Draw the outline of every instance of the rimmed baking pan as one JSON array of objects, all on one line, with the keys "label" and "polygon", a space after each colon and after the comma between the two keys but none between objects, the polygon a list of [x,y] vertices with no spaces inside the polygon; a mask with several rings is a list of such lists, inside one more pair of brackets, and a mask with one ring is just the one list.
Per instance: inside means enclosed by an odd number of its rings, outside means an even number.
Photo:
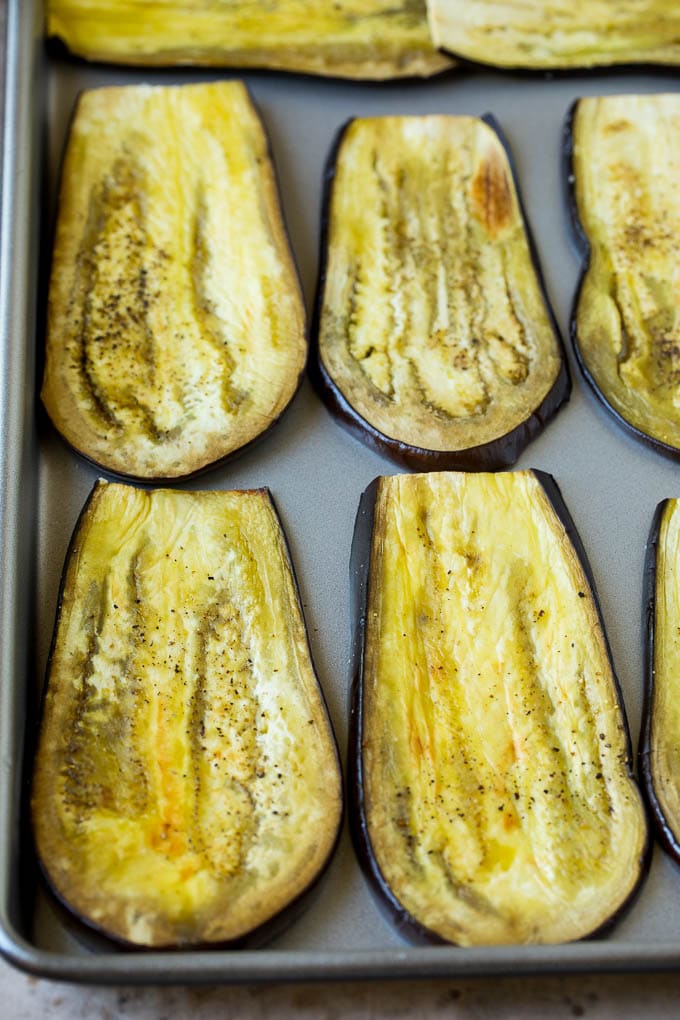
[{"label": "rimmed baking pan", "polygon": [[[44,54],[42,5],[24,0],[9,0],[8,15],[0,266],[0,520],[2,527],[0,617],[0,949],[10,962],[28,971],[57,979],[97,983],[209,983],[426,977],[673,969],[680,965],[680,872],[657,847],[647,882],[633,908],[607,939],[562,946],[513,946],[470,949],[409,946],[380,914],[360,874],[346,833],[315,902],[301,919],[269,946],[255,951],[134,953],[82,946],[71,934],[45,894],[38,876],[26,814],[38,702],[55,612],[59,578],[72,527],[97,474],[60,442],[40,411],[36,395],[43,340],[44,280],[60,159],[75,98],[82,88],[120,82],[175,82],[240,77],[232,71],[103,68]],[[552,304],[564,336],[579,267],[568,220],[562,166],[562,124],[572,101],[580,95],[679,90],[677,78],[661,71],[617,71],[559,76],[507,75],[469,69],[431,80],[369,85],[262,72],[243,74],[270,134],[291,239],[309,309],[315,289],[323,167],[337,130],[350,116],[424,112],[493,113],[509,141]],[[241,458],[188,485],[227,488],[269,486],[282,514],[297,571],[315,660],[341,747],[346,745],[350,639],[348,568],[352,531],[360,494],[375,475],[396,472],[395,466],[339,428],[306,382],[276,432]],[[518,462],[550,472],[559,483],[591,561],[634,739],[637,735],[642,695],[641,597],[645,540],[657,501],[679,493],[677,469],[620,431],[582,384],[570,353],[574,391],[570,401]]]}]

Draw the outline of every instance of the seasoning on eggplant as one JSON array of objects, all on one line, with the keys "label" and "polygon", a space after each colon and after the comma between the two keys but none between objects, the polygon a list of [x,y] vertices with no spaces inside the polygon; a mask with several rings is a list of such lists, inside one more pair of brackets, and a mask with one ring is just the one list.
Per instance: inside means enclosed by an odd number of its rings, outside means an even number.
[{"label": "seasoning on eggplant", "polygon": [[353,550],[358,599],[351,745],[353,833],[359,856],[376,892],[406,934],[465,945],[564,942],[601,932],[615,920],[640,885],[648,858],[646,817],[631,770],[629,741],[623,707],[585,555],[551,476],[525,471],[514,473],[432,473],[378,479],[363,496]]},{"label": "seasoning on eggplant", "polygon": [[148,0],[110,0],[104,5],[85,0],[47,0],[47,35],[59,37],[73,53],[89,59],[128,64],[159,65],[198,65],[265,68],[358,79],[383,79],[432,75],[452,67],[455,61],[436,50],[429,35],[425,0],[342,0],[342,4],[312,0],[268,0],[266,7],[251,0],[176,0],[150,4]]},{"label": "seasoning on eggplant", "polygon": [[560,339],[547,304],[504,144],[492,124],[466,115],[354,119],[343,131],[331,169],[318,309],[317,383],[328,405],[359,438],[408,467],[495,468],[510,465],[568,397],[570,385]]},{"label": "seasoning on eggplant", "polygon": [[668,499],[659,504],[654,519],[648,545],[645,572],[646,648],[646,682],[639,756],[643,786],[660,840],[671,856],[680,864],[680,568],[680,502],[676,499]]},{"label": "seasoning on eggplant", "polygon": [[34,780],[32,812],[39,859],[52,889],[80,920],[115,940],[147,947],[241,943],[263,937],[299,911],[301,898],[318,880],[335,846],[341,815],[342,793],[336,746],[310,655],[298,594],[282,530],[267,491],[211,492],[148,491],[100,481],[82,515],[68,557],[50,662]]},{"label": "seasoning on eggplant", "polygon": [[621,423],[658,450],[680,458],[680,202],[676,188],[680,175],[680,95],[670,95],[616,96],[580,99],[572,112],[567,134],[575,224],[587,248],[587,258],[574,307],[572,331],[576,351],[583,373],[601,400]]},{"label": "seasoning on eggplant", "polygon": [[676,0],[628,0],[624,3],[612,3],[607,0],[589,0],[579,3],[565,3],[559,0],[452,0],[427,0],[429,24],[434,43],[444,50],[464,59],[500,67],[534,69],[584,68],[609,65],[642,63],[676,65],[680,63],[680,12]]},{"label": "seasoning on eggplant", "polygon": [[282,220],[274,175],[262,126],[242,82],[217,83],[168,87],[133,86],[100,89],[84,93],[79,103],[65,158],[50,286],[46,366],[42,397],[53,423],[77,451],[107,471],[126,477],[157,480],[187,477],[237,453],[264,433],[281,416],[298,387],[306,358],[305,312]]}]

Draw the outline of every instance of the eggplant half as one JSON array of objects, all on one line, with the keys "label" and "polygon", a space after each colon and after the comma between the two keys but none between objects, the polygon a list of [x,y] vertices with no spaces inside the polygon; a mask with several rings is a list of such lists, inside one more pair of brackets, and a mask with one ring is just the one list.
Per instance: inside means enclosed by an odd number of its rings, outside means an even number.
[{"label": "eggplant half", "polygon": [[415,76],[426,77],[452,67],[455,61],[435,49],[429,34],[425,0],[342,0],[342,4],[312,0],[269,0],[265,5],[247,0],[109,0],[105,4],[84,0],[47,0],[47,34],[60,39],[71,52],[91,60],[148,65],[200,65],[271,69],[356,79],[388,79]]},{"label": "eggplant half", "polygon": [[639,756],[643,787],[660,841],[676,862],[680,863],[680,584],[680,501],[669,498],[658,505],[648,543],[645,570],[645,615],[646,663],[645,694]]},{"label": "eggplant half", "polygon": [[123,484],[99,482],[76,528],[66,567],[49,667],[33,784],[32,815],[39,861],[54,894],[87,926],[120,943],[143,947],[238,945],[260,941],[294,917],[326,867],[336,842],[342,811],[342,788],[336,745],[311,658],[297,590],[282,530],[267,490],[212,492],[144,491]]},{"label": "eggplant half", "polygon": [[534,248],[528,234],[506,148],[493,123],[467,116],[403,116],[355,119],[345,127],[330,161],[321,272],[317,304],[317,351],[312,368],[322,397],[341,422],[368,444],[410,468],[494,469],[512,464],[569,395],[570,385],[562,345],[544,294]]},{"label": "eggplant half", "polygon": [[680,201],[677,184],[680,177],[680,94],[615,96],[580,99],[573,108],[566,129],[567,158],[574,220],[588,255],[574,304],[571,335],[583,373],[602,402],[625,427],[659,451],[680,458],[680,278],[679,273]]},{"label": "eggplant half", "polygon": [[639,888],[648,862],[647,819],[631,769],[630,745],[623,705],[585,555],[552,477],[524,470],[516,473],[436,473],[380,478],[363,494],[353,550],[357,621],[350,753],[353,836],[360,860],[378,896],[403,933],[417,939],[469,945],[566,942],[605,931]]},{"label": "eggplant half", "polygon": [[78,452],[113,475],[144,480],[169,480],[191,476],[237,453],[263,435],[285,410],[299,386],[307,355],[304,306],[281,215],[275,179],[263,128],[242,82],[219,82],[199,85],[114,87],[88,91],[80,97],[65,156],[49,292],[46,362],[42,398],[53,424]]},{"label": "eggplant half", "polygon": [[560,0],[427,0],[430,29],[435,45],[463,59],[504,68],[541,69],[585,68],[625,64],[647,64],[680,65],[680,11],[676,0],[626,0],[622,3],[613,3],[608,0],[584,0],[578,3],[565,3]]}]

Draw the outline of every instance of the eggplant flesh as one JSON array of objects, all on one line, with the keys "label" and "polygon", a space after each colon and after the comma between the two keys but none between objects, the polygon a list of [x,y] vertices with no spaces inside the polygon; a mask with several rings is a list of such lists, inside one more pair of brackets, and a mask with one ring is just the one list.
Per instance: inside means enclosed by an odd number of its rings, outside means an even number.
[{"label": "eggplant flesh", "polygon": [[262,126],[242,82],[220,82],[199,85],[114,87],[87,91],[80,97],[65,156],[49,293],[47,347],[42,399],[55,426],[78,452],[111,473],[130,478],[163,480],[187,477],[231,456],[261,436],[280,417],[297,390],[306,360],[305,311],[282,219],[274,175]]},{"label": "eggplant flesh", "polygon": [[383,79],[430,75],[449,69],[455,62],[437,50],[429,35],[425,0],[345,0],[341,3],[320,3],[316,0],[270,0],[265,7],[250,0],[158,0],[107,0],[106,4],[89,0],[48,0],[47,34],[61,39],[71,52],[91,60],[148,65],[203,65],[272,69],[358,79]]},{"label": "eggplant flesh", "polygon": [[657,509],[648,546],[646,570],[647,592],[647,670],[640,753],[641,773],[645,791],[660,839],[670,854],[680,864],[680,702],[678,689],[680,673],[680,587],[678,565],[680,561],[680,502],[676,499],[667,499]]},{"label": "eggplant flesh", "polygon": [[572,115],[570,139],[575,214],[590,251],[575,304],[572,329],[576,350],[587,377],[600,398],[623,423],[655,447],[675,457],[680,456],[680,290],[678,272],[680,213],[677,184],[680,174],[680,95],[628,95],[580,99]]},{"label": "eggplant flesh", "polygon": [[[438,473],[381,478],[367,495],[361,527],[372,521],[365,613],[354,696],[353,827],[358,853],[373,885],[405,934],[463,945],[563,942],[589,936],[610,926],[641,883],[647,858],[647,823],[632,772],[625,715],[595,597],[579,555],[551,501],[560,495],[552,479],[526,471],[494,474]],[[361,539],[355,549],[362,560]]]},{"label": "eggplant flesh", "polygon": [[310,655],[295,582],[280,524],[267,491],[215,492],[143,491],[123,484],[99,482],[81,516],[67,563],[49,668],[33,785],[32,814],[39,861],[54,892],[80,921],[118,942],[147,947],[238,945],[257,937],[291,913],[322,873],[335,844],[341,817],[342,795],[337,750]]},{"label": "eggplant flesh", "polygon": [[333,164],[318,315],[318,371],[327,403],[364,439],[408,466],[476,468],[507,466],[568,396],[569,382],[559,338],[542,290],[507,154],[496,129],[481,119],[463,116],[357,118],[344,129]]},{"label": "eggplant flesh", "polygon": [[580,68],[639,63],[680,65],[680,14],[676,0],[627,0],[613,4],[608,0],[589,0],[576,4],[566,4],[557,0],[477,0],[427,0],[430,29],[434,43],[442,49],[464,59],[505,68],[543,69]]}]

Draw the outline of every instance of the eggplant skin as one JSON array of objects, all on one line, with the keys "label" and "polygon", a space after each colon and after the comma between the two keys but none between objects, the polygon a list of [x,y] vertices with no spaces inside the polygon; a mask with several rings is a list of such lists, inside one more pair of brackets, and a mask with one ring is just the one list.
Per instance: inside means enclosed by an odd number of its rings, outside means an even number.
[{"label": "eggplant skin", "polygon": [[566,125],[567,164],[573,219],[588,256],[576,294],[572,318],[572,342],[583,373],[599,398],[623,426],[659,452],[680,459],[680,291],[676,281],[680,245],[680,202],[677,196],[677,181],[680,174],[680,94],[595,96],[577,101]]},{"label": "eggplant skin", "polygon": [[676,0],[626,0],[613,4],[608,0],[589,0],[576,4],[566,4],[557,0],[479,0],[427,0],[430,30],[435,45],[459,58],[503,68],[536,69],[572,69],[634,64],[680,65],[680,14]]},{"label": "eggplant skin", "polygon": [[279,205],[274,173],[263,128],[242,82],[233,81],[195,85],[110,87],[82,93],[73,122],[64,162],[49,292],[46,355],[42,400],[55,427],[77,452],[109,473],[133,480],[163,481],[189,477],[232,457],[263,436],[288,407],[300,383],[307,356],[305,311]]},{"label": "eggplant skin", "polygon": [[536,255],[524,218],[506,147],[494,122],[466,116],[400,116],[354,119],[345,126],[330,157],[310,372],[321,397],[340,421],[366,443],[408,468],[494,469],[509,466],[569,397],[570,382],[561,340],[545,295]]},{"label": "eggplant skin", "polygon": [[678,637],[680,625],[680,592],[678,586],[678,564],[680,560],[680,506],[677,499],[666,499],[659,504],[653,519],[647,549],[644,586],[645,685],[639,753],[639,767],[643,788],[659,840],[671,857],[680,865],[680,789],[678,763],[680,752],[680,723],[678,688],[680,645]]},{"label": "eggplant skin", "polygon": [[606,932],[632,902],[650,863],[646,814],[631,769],[631,753],[624,708],[582,546],[553,479],[536,471],[507,473],[434,473],[380,478],[363,494],[353,545],[355,644],[349,756],[351,827],[358,857],[376,894],[403,934],[416,940],[473,945],[566,942]]},{"label": "eggplant skin", "polygon": [[453,59],[439,52],[430,39],[425,0],[344,0],[340,3],[321,3],[317,0],[268,0],[265,12],[250,0],[107,0],[106,4],[90,0],[47,0],[47,34],[60,39],[72,53],[91,60],[134,65],[198,65],[269,69],[362,80],[431,76],[455,66]]},{"label": "eggplant skin", "polygon": [[33,782],[32,817],[39,861],[53,893],[87,927],[127,946],[161,948],[257,944],[295,915],[327,867],[338,837],[343,799],[337,748],[311,659],[299,599],[283,533],[267,490],[215,492],[146,491],[118,483],[99,482],[82,514],[67,561],[48,673]]}]

